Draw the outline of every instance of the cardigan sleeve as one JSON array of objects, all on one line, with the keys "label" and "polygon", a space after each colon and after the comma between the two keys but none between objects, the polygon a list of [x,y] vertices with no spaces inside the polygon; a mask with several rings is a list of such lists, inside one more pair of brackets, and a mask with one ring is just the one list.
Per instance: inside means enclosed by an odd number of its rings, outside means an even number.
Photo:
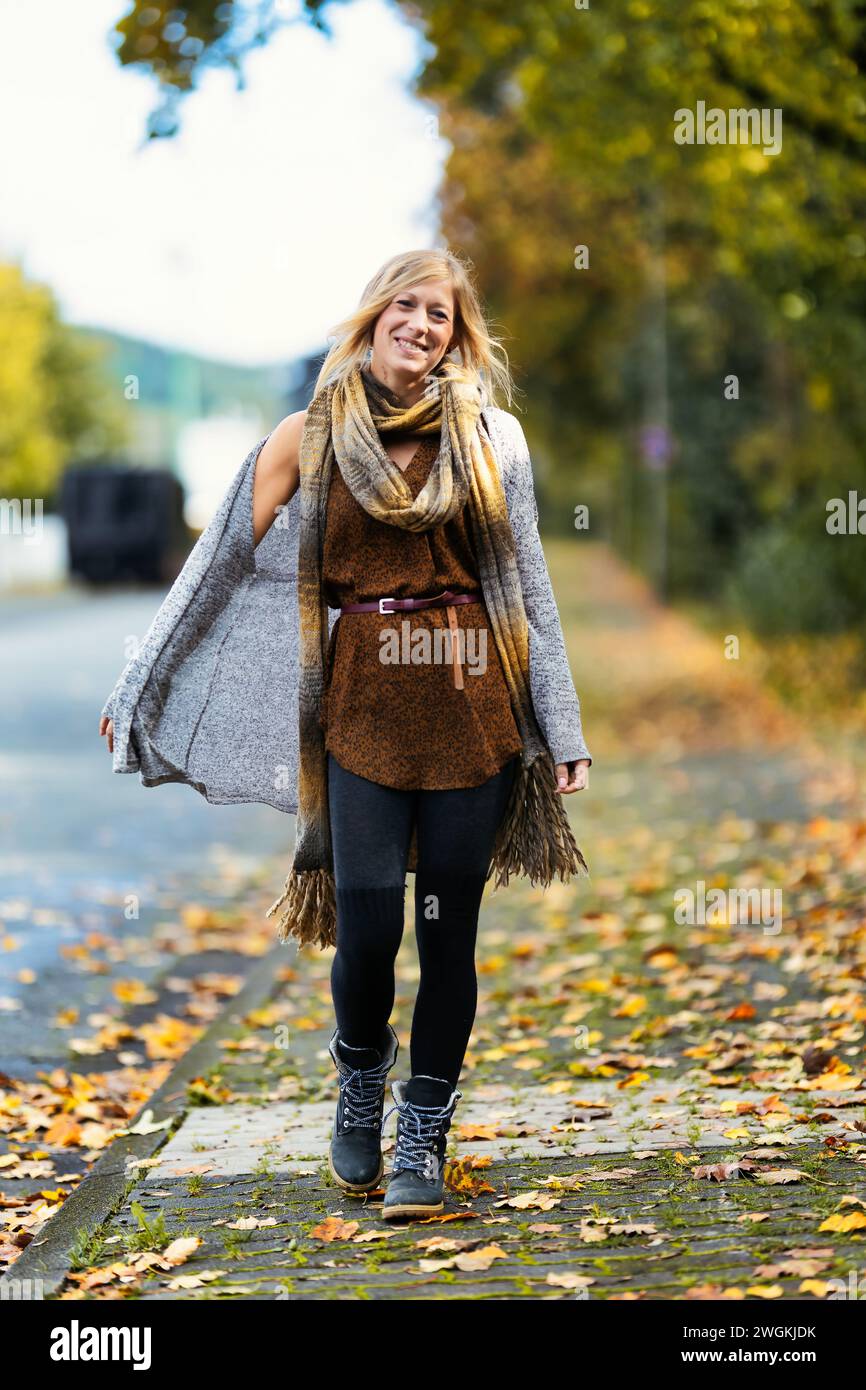
[{"label": "cardigan sleeve", "polygon": [[523,597],[529,628],[530,669],[531,691],[536,716],[555,763],[564,763],[580,759],[593,760],[583,736],[579,701],[571,675],[560,618],[538,529],[538,513],[534,490],[531,456],[521,424],[515,416],[503,411],[500,418],[511,436],[515,468],[511,517],[515,537]]},{"label": "cardigan sleeve", "polygon": [[101,715],[113,720],[114,716],[115,701],[118,693],[127,678],[132,666],[132,659],[125,665],[102,709]]}]

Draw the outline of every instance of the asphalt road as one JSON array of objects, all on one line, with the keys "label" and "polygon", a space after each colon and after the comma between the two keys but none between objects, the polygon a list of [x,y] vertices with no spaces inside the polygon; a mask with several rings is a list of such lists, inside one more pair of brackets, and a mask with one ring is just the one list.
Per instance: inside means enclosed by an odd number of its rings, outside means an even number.
[{"label": "asphalt road", "polygon": [[[60,1006],[98,1007],[101,997],[98,978],[71,970],[59,948],[80,942],[89,931],[139,935],[185,901],[219,901],[229,881],[254,869],[264,855],[290,855],[294,834],[293,819],[268,806],[211,806],[193,789],[183,786],[142,787],[138,775],[114,775],[104,739],[98,738],[99,713],[125,663],[124,643],[143,636],[165,594],[159,589],[95,591],[71,587],[50,595],[6,598],[0,606],[0,948],[0,1067],[30,1070],[26,1059],[58,1060],[57,1042],[47,1037],[44,1019]],[[140,917],[128,922],[122,904],[128,895],[137,895]]]}]

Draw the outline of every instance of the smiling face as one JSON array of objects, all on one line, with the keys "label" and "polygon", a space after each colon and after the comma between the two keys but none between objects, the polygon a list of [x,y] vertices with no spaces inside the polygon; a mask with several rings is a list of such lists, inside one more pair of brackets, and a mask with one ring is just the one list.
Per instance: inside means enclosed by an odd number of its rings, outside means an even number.
[{"label": "smiling face", "polygon": [[424,379],[436,368],[453,344],[455,307],[453,293],[449,280],[426,280],[397,293],[376,321],[372,342],[371,372],[408,404],[419,398],[423,391]]}]

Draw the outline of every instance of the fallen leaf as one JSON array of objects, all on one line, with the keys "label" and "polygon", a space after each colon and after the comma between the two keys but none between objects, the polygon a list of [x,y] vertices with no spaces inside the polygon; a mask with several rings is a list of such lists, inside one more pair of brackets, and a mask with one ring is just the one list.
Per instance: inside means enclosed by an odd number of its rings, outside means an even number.
[{"label": "fallen leaf", "polygon": [[799,1181],[809,1176],[797,1169],[778,1169],[776,1170],[768,1170],[756,1176],[756,1182],[767,1185],[780,1185]]},{"label": "fallen leaf", "polygon": [[172,1291],[197,1288],[227,1274],[229,1271],[216,1269],[217,1270],[204,1270],[198,1273],[178,1276],[167,1283],[166,1287]]},{"label": "fallen leaf", "polygon": [[345,1221],[338,1217],[329,1217],[314,1228],[310,1233],[312,1237],[326,1243],[338,1240],[345,1240],[354,1235],[359,1228],[359,1223],[355,1221]]},{"label": "fallen leaf", "polygon": [[818,1231],[846,1232],[866,1228],[866,1215],[860,1212],[853,1212],[846,1215],[837,1213],[830,1216],[818,1227]]}]

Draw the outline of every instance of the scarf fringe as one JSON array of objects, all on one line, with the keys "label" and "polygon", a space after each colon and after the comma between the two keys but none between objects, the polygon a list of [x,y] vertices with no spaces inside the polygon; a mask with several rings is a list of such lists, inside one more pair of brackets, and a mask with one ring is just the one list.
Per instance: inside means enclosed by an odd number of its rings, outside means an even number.
[{"label": "scarf fringe", "polygon": [[269,918],[282,908],[277,927],[277,937],[282,942],[287,942],[291,936],[297,939],[298,945],[316,945],[322,950],[336,945],[336,902],[334,876],[330,871],[320,868],[301,872],[292,869],[286,880],[284,892],[271,906],[266,914]]},{"label": "scarf fringe", "polygon": [[[538,756],[527,768],[521,762],[497,836],[487,880],[496,874],[494,889],[507,885],[512,874],[527,876],[532,884],[548,887],[557,875],[564,883],[574,875],[589,875],[588,865],[575,839],[560,794],[555,791],[555,769],[548,753]],[[294,936],[299,946],[314,945],[323,950],[336,944],[336,899],[333,873],[322,868],[303,871],[292,870],[286,879],[284,891],[267,911],[268,918],[280,911],[276,934],[282,943]]]},{"label": "scarf fringe", "polygon": [[557,875],[564,883],[573,875],[589,875],[588,865],[574,838],[561,795],[556,790],[556,773],[549,751],[534,759],[529,766],[520,765],[505,814],[498,830],[487,880],[496,872],[495,889],[507,885],[511,874],[527,876],[531,883],[547,887]]}]

